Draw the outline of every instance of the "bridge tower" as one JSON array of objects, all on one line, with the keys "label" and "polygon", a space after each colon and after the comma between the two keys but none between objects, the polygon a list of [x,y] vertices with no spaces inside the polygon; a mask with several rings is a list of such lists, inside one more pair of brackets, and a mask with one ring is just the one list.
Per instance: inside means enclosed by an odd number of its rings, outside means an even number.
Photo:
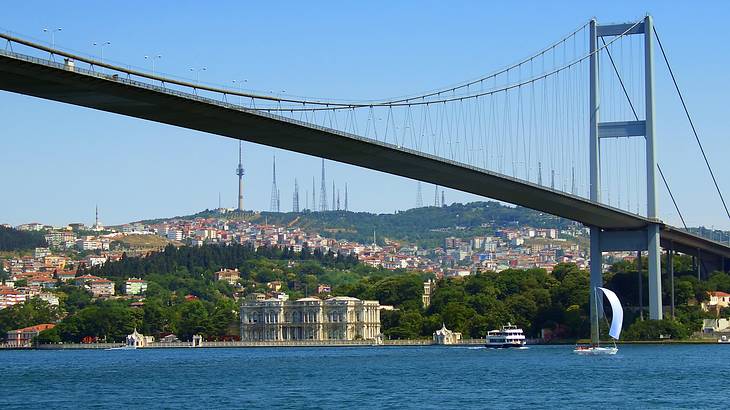
[{"label": "bridge tower", "polygon": [[[594,226],[590,226],[590,261],[591,335],[592,341],[596,342],[599,336],[595,318],[598,314],[594,288],[603,285],[602,274],[602,251],[648,251],[649,287],[649,318],[657,320],[662,319],[659,225],[658,221],[656,184],[657,174],[656,148],[654,128],[653,55],[653,18],[647,15],[642,22],[635,24],[598,25],[595,19],[590,21],[590,93],[589,97],[590,129],[589,155],[590,159],[590,200],[601,203],[601,166],[600,161],[601,139],[607,138],[644,137],[646,142],[647,206],[647,217],[657,222],[639,230],[606,231]],[[600,122],[599,85],[599,57],[601,50],[598,43],[600,37],[624,35],[640,35],[644,34],[644,58],[645,116],[643,120],[627,121]]]}]

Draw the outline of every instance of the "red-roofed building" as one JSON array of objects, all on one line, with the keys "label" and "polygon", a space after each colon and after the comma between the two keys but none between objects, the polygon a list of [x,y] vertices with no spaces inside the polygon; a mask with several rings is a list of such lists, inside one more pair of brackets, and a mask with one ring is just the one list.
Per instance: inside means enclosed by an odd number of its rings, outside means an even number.
[{"label": "red-roofed building", "polygon": [[17,290],[10,288],[0,287],[0,310],[17,304],[24,303],[27,298],[26,294]]},{"label": "red-roofed building", "polygon": [[32,339],[37,336],[42,331],[54,328],[55,324],[47,323],[49,324],[41,324],[20,329],[12,330],[7,332],[6,341],[8,346],[17,348],[20,347],[31,347]]},{"label": "red-roofed building", "polygon": [[712,291],[708,292],[709,297],[709,301],[702,303],[702,308],[706,311],[713,310],[719,312],[720,309],[727,308],[730,304],[730,294],[725,292],[719,291]]},{"label": "red-roofed building", "polygon": [[134,278],[129,278],[125,283],[125,293],[129,295],[137,295],[141,294],[145,292],[147,288],[147,283],[145,280]]},{"label": "red-roofed building", "polygon": [[76,286],[82,286],[86,284],[89,282],[100,279],[102,278],[96,276],[87,274],[88,275],[77,276],[74,280]]},{"label": "red-roofed building", "polygon": [[89,282],[89,288],[91,292],[94,297],[107,297],[115,295],[114,283],[108,279],[98,278]]}]

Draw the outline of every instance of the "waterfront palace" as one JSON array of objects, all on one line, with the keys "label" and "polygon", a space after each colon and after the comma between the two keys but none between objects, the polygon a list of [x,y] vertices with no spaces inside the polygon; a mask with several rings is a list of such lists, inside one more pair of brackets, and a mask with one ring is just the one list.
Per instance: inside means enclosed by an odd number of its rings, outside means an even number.
[{"label": "waterfront palace", "polygon": [[340,296],[323,300],[313,297],[302,298],[295,301],[282,300],[274,298],[262,300],[248,300],[241,305],[240,313],[241,321],[241,340],[246,341],[324,340],[379,340],[381,331],[380,318],[380,305],[378,301],[370,301]]}]

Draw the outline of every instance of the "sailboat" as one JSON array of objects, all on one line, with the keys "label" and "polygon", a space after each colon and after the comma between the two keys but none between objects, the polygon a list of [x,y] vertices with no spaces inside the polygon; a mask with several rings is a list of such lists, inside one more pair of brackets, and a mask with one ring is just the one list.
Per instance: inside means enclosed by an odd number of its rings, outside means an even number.
[{"label": "sailboat", "polygon": [[[578,346],[574,349],[574,353],[584,355],[614,355],[618,352],[618,348],[616,347],[615,340],[618,340],[621,332],[623,319],[623,310],[620,302],[616,294],[611,290],[601,287],[596,287],[594,300],[596,312],[598,312],[598,298],[604,294],[609,301],[613,312],[610,327],[609,334],[614,340],[613,347],[606,347],[600,346],[600,336],[590,346]],[[596,321],[594,324],[598,329],[598,313],[592,319]]]}]

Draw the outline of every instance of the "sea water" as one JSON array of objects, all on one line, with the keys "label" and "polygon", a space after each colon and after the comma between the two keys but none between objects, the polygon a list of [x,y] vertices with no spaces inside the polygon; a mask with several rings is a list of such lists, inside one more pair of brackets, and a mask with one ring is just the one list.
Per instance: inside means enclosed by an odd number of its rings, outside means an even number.
[{"label": "sea water", "polygon": [[4,408],[78,408],[82,407],[153,408],[412,408],[727,408],[730,398],[730,376],[726,368],[730,362],[730,345],[625,345],[616,356],[587,357],[572,354],[573,346],[533,346],[525,350],[495,350],[478,347],[352,347],[320,348],[142,349],[127,351],[84,350],[64,351],[0,351],[3,373],[0,383],[0,405]]}]

